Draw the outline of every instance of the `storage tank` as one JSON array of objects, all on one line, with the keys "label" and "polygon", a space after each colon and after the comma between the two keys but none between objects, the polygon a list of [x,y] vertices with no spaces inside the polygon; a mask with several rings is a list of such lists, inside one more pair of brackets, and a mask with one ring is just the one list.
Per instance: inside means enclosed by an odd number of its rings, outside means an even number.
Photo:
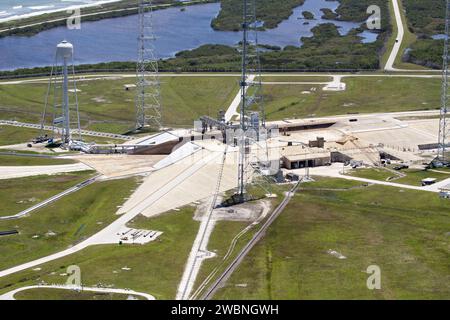
[{"label": "storage tank", "polygon": [[62,59],[71,60],[73,55],[73,45],[67,41],[65,40],[63,41],[57,45],[57,50],[56,55],[57,53],[57,59]]}]

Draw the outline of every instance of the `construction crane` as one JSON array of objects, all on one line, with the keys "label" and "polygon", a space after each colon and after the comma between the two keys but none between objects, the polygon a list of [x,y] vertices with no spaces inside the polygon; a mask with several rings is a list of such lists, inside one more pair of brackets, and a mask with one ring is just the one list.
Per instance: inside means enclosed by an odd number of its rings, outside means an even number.
[{"label": "construction crane", "polygon": [[153,7],[152,0],[139,0],[139,7],[138,11],[139,23],[138,49],[136,95],[136,99],[135,103],[136,109],[136,129],[139,130],[144,128],[148,128],[152,130],[160,130],[162,127],[162,122],[160,85],[158,65],[158,61],[155,48],[155,42],[156,38],[154,34],[153,17]]}]

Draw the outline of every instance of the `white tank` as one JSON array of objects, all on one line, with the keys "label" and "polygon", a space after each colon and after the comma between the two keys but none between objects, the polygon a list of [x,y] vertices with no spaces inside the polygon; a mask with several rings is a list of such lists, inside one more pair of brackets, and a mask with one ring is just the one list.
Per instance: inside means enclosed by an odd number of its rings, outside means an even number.
[{"label": "white tank", "polygon": [[73,54],[73,45],[65,40],[63,41],[57,45],[57,57],[58,59],[62,59],[66,58],[67,59],[71,59]]}]

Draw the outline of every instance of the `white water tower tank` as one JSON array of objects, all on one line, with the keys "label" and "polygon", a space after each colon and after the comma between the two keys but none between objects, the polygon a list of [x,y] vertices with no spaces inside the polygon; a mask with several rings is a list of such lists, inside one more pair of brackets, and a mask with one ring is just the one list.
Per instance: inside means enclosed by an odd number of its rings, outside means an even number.
[{"label": "white water tower tank", "polygon": [[73,54],[73,45],[65,40],[63,41],[57,45],[57,59],[65,59],[69,60],[72,58]]}]

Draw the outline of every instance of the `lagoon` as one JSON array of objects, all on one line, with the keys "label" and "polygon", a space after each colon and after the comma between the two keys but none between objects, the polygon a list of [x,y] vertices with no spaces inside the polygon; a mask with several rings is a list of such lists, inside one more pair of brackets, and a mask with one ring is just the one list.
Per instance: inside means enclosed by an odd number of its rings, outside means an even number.
[{"label": "lagoon", "polygon": [[[137,15],[129,16],[82,23],[80,30],[70,30],[65,27],[60,27],[38,33],[30,37],[23,37],[13,36],[0,39],[0,70],[13,70],[19,68],[26,68],[52,65],[56,44],[65,39],[73,43],[75,48],[75,64],[81,64],[120,61],[135,61],[137,54]],[[205,44],[212,44],[235,45],[241,40],[241,32],[218,31],[211,29],[211,21],[219,13],[220,7],[219,3],[188,6],[183,12],[178,8],[171,8],[155,11],[154,15],[157,55],[161,58],[170,58],[180,51],[193,49]],[[359,23],[327,20],[321,19],[320,8],[328,8],[335,10],[339,5],[338,1],[316,0],[306,0],[304,5],[295,8],[290,18],[282,22],[277,28],[259,32],[259,43],[283,47],[288,46],[302,46],[300,38],[312,36],[311,29],[321,23],[333,23],[338,26],[341,35],[345,35],[351,30],[358,27]],[[309,25],[305,25],[302,16],[302,11],[311,11],[317,19],[309,21]],[[372,42],[376,40],[377,34],[366,32],[361,34],[363,42]]]}]

